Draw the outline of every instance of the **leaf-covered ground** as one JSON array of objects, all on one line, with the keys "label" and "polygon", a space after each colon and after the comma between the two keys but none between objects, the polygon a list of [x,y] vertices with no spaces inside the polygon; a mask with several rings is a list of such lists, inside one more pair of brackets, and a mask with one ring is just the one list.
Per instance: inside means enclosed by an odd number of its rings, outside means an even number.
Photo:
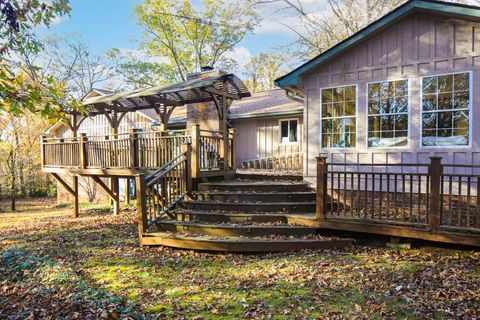
[{"label": "leaf-covered ground", "polygon": [[379,240],[357,245],[349,249],[266,255],[222,255],[154,248],[141,249],[137,247],[135,213],[126,209],[120,217],[113,217],[106,207],[96,206],[83,207],[80,218],[75,220],[69,217],[70,209],[55,207],[52,201],[22,202],[18,213],[0,213],[0,319],[100,319],[208,319],[212,318],[241,319],[385,319],[451,318],[474,319],[480,317],[480,252],[468,248],[458,249],[427,246],[406,250],[387,249]]}]

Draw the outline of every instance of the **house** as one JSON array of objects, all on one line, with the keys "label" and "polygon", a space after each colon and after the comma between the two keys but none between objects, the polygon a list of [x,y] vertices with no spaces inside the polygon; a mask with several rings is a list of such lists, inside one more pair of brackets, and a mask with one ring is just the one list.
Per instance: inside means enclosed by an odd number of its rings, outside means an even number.
[{"label": "house", "polygon": [[[303,105],[299,102],[288,99],[283,90],[279,89],[254,93],[249,97],[233,102],[231,106],[228,118],[231,125],[235,130],[236,141],[235,146],[237,168],[266,159],[279,159],[283,157],[300,155],[302,151],[303,131]],[[118,131],[120,133],[127,133],[132,129],[141,129],[145,131],[160,131],[158,117],[155,109],[145,109],[127,113],[121,120]],[[105,136],[111,133],[110,125],[106,117],[102,115],[84,119],[79,125],[78,133],[84,133],[88,136]],[[187,126],[187,106],[180,106],[174,109],[169,119],[169,130],[185,130]],[[72,133],[71,127],[60,120],[45,131],[47,135],[58,138],[72,138]],[[95,184],[87,178],[81,178],[80,184],[82,197],[89,197]],[[114,93],[107,90],[94,89],[84,99],[108,95]],[[68,193],[58,184],[58,201],[69,200]],[[121,196],[125,197],[127,180],[121,178],[120,189]],[[96,200],[105,198],[108,196],[101,190],[96,190]],[[291,167],[291,171],[301,172],[301,159],[296,168]],[[283,170],[280,166],[277,170]],[[286,166],[284,170],[290,170]]]},{"label": "house", "polygon": [[[207,69],[180,83],[88,98],[84,103],[94,118],[88,121],[72,114],[71,129],[73,138],[42,138],[42,171],[51,173],[74,198],[73,216],[78,217],[78,178],[87,176],[101,186],[113,201],[115,215],[120,212],[118,179],[135,179],[136,199],[140,245],[160,245],[201,250],[259,252],[347,246],[351,241],[323,240],[314,237],[318,229],[345,230],[480,246],[480,135],[478,106],[480,99],[480,7],[425,0],[411,0],[320,55],[275,81],[287,94],[277,90],[252,95],[235,75]],[[303,176],[285,175],[244,175],[238,169],[243,166],[277,171],[295,169],[299,159],[292,157],[292,153],[303,154]],[[102,136],[90,136],[80,131],[91,121],[90,128]],[[71,185],[59,176],[64,172],[72,174]],[[108,187],[101,179],[110,179],[112,186]],[[141,127],[144,131],[132,130],[126,132],[131,127]],[[314,236],[313,240],[301,238],[305,235]]]},{"label": "house", "polygon": [[[478,234],[480,226],[480,196],[479,192],[480,140],[480,88],[480,7],[429,0],[410,0],[333,47],[276,80],[275,84],[291,94],[304,99],[304,177],[320,193],[317,203],[318,227],[405,236],[459,243],[463,241],[459,234]],[[470,241],[478,244],[478,238]]]},{"label": "house", "polygon": [[303,94],[304,100],[304,112],[305,178],[314,184],[316,178],[316,158],[319,154],[327,156],[330,162],[363,163],[424,163],[432,156],[441,156],[444,163],[480,164],[480,127],[473,124],[480,123],[480,113],[477,109],[480,102],[480,7],[469,6],[428,0],[411,0],[323,53],[278,79],[275,84],[289,91]]}]

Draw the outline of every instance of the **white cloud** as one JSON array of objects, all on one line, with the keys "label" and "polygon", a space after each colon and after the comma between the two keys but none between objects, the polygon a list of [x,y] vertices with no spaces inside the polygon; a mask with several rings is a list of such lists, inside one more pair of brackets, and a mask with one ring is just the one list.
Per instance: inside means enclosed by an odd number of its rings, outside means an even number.
[{"label": "white cloud", "polygon": [[236,47],[231,51],[225,54],[225,57],[228,58],[232,59],[237,62],[240,67],[244,66],[249,62],[252,57],[252,54],[247,47]]},{"label": "white cloud", "polygon": [[138,61],[154,63],[164,63],[168,64],[169,62],[168,58],[164,56],[153,56],[144,50],[139,49],[121,48],[116,49],[120,52],[119,59],[129,58],[133,58]]}]

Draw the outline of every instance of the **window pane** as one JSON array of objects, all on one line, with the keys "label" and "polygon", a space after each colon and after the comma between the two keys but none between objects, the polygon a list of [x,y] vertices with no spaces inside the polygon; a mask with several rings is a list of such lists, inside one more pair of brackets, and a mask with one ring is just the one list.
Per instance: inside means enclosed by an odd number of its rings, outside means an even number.
[{"label": "window pane", "polygon": [[381,119],[381,130],[384,131],[394,130],[394,116],[382,116]]},{"label": "window pane", "polygon": [[425,77],[427,78],[423,78],[423,89],[422,87],[423,94],[433,94],[437,92],[437,88],[436,84],[437,82],[437,78],[435,77]]},{"label": "window pane", "polygon": [[454,109],[453,108],[453,97],[452,93],[448,92],[450,93],[439,93],[438,96],[438,110]]},{"label": "window pane", "polygon": [[333,106],[333,116],[336,117],[343,116],[344,114],[344,103],[342,102],[338,102],[340,103],[334,103]]},{"label": "window pane", "polygon": [[[375,98],[369,96],[368,113],[368,145],[371,147],[388,147],[403,146],[408,143],[408,80],[400,80],[398,81],[387,81],[380,83],[369,84],[368,93],[373,94]],[[378,96],[381,98],[376,98]]]},{"label": "window pane", "polygon": [[345,87],[345,101],[356,101],[356,87],[354,86],[348,86],[350,87]]},{"label": "window pane", "polygon": [[373,83],[368,85],[368,95],[369,99],[379,99],[380,97],[380,83]]},{"label": "window pane", "polygon": [[394,112],[397,113],[401,113],[405,112],[405,114],[408,110],[408,98],[406,97],[398,97],[400,98],[395,98],[395,103]]},{"label": "window pane", "polygon": [[430,113],[424,113],[422,117],[423,118],[422,125],[423,129],[435,129],[437,126],[437,114],[432,112],[428,112]]},{"label": "window pane", "polygon": [[469,112],[467,111],[456,111],[458,112],[453,112],[453,127],[458,129],[459,128],[469,128]]},{"label": "window pane", "polygon": [[439,112],[438,115],[438,124],[437,124],[439,129],[442,128],[452,128],[452,112]]},{"label": "window pane", "polygon": [[469,75],[468,73],[464,73],[462,74],[458,74],[454,75],[454,90],[456,91],[460,91],[464,90],[465,91],[469,91]]},{"label": "window pane", "polygon": [[403,115],[399,115],[395,116],[395,131],[400,130],[407,130],[408,128],[408,116],[405,114],[401,114]]},{"label": "window pane", "polygon": [[290,123],[289,141],[290,142],[297,142],[297,121],[295,120],[291,120]]},{"label": "window pane", "polygon": [[368,109],[368,113],[371,114],[379,114],[380,112],[380,104],[379,100],[370,100],[369,102]]},{"label": "window pane", "polygon": [[468,109],[469,107],[469,92],[467,91],[463,91],[461,92],[455,92],[454,95],[454,108],[457,109]]},{"label": "window pane", "polygon": [[333,102],[339,102],[343,101],[343,88],[337,88],[333,89]]},{"label": "window pane", "polygon": [[345,108],[344,115],[349,116],[354,116],[355,114],[355,110],[356,106],[354,101],[348,101],[350,102],[345,102]]},{"label": "window pane", "polygon": [[370,116],[368,119],[368,130],[371,131],[379,131],[380,129],[380,117],[378,116]]},{"label": "window pane", "polygon": [[453,76],[451,75],[447,75],[443,76],[439,76],[438,79],[438,92],[452,92],[453,90]]},{"label": "window pane", "polygon": [[[322,106],[322,148],[334,147],[339,148],[355,146],[355,135],[356,127],[355,123],[356,105],[356,86],[350,86],[348,87],[342,87],[331,89],[322,89],[322,96],[328,99],[328,95],[325,91],[331,91],[332,95],[332,104],[330,105]],[[291,123],[291,131],[294,129]],[[291,132],[291,137],[294,135]]]},{"label": "window pane", "polygon": [[332,90],[330,89],[325,89],[323,90],[322,91],[322,103],[331,103],[332,101]]},{"label": "window pane", "polygon": [[282,121],[281,124],[281,143],[285,143],[288,142],[288,121]]},{"label": "window pane", "polygon": [[425,94],[423,97],[423,110],[426,111],[437,110],[437,98],[436,94]]},{"label": "window pane", "polygon": [[404,96],[405,98],[408,94],[408,81],[406,80],[402,80],[400,81],[396,81],[395,84],[395,96],[399,97]]}]

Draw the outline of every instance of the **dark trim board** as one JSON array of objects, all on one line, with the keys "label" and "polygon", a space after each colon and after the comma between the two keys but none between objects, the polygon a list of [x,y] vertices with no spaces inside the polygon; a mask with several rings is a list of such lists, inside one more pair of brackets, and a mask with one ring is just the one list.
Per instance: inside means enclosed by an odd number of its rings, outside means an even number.
[{"label": "dark trim board", "polygon": [[289,223],[294,223],[299,225],[303,225],[311,227],[316,227],[325,229],[346,231],[394,236],[418,239],[437,242],[466,245],[480,247],[480,237],[477,235],[469,235],[450,232],[445,232],[432,233],[429,229],[411,228],[403,226],[396,226],[382,225],[362,222],[346,221],[340,221],[333,219],[322,221],[309,217],[304,218],[299,216],[289,216],[288,219]]}]

